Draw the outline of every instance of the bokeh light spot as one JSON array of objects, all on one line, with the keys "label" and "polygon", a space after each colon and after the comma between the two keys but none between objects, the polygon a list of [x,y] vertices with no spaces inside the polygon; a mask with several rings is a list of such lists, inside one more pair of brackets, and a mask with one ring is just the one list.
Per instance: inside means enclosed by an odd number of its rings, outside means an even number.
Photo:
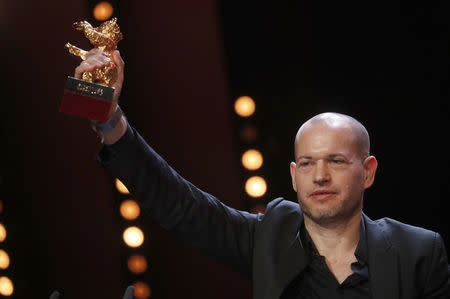
[{"label": "bokeh light spot", "polygon": [[134,296],[138,299],[146,299],[150,297],[151,293],[150,287],[145,283],[141,281],[138,281],[133,284],[133,285],[135,289],[134,294]]},{"label": "bokeh light spot", "polygon": [[1,249],[0,250],[0,269],[4,269],[3,270],[8,268],[10,264],[10,260],[9,256],[5,250]]},{"label": "bokeh light spot", "polygon": [[145,272],[147,268],[147,261],[145,257],[141,255],[137,254],[129,257],[128,260],[127,264],[129,269],[132,273],[139,274]]},{"label": "bokeh light spot", "polygon": [[100,2],[95,6],[93,10],[94,18],[99,21],[104,21],[108,19],[112,16],[114,10],[112,5],[108,2],[107,1],[103,1],[101,2]]},{"label": "bokeh light spot", "polygon": [[10,296],[13,294],[14,290],[14,286],[12,282],[9,278],[5,276],[1,276],[0,279],[0,295],[6,296]]},{"label": "bokeh light spot", "polygon": [[120,193],[125,194],[129,194],[129,191],[125,185],[118,179],[116,179],[116,188]]},{"label": "bokeh light spot", "polygon": [[134,248],[138,247],[142,245],[144,240],[144,235],[141,229],[135,226],[131,226],[124,230],[123,237],[124,242],[129,246]]},{"label": "bokeh light spot", "polygon": [[0,242],[2,242],[6,239],[7,233],[6,229],[2,223],[0,223]]},{"label": "bokeh light spot", "polygon": [[137,218],[140,214],[140,208],[137,202],[133,200],[129,199],[122,202],[120,206],[120,213],[122,217],[128,220],[133,220]]},{"label": "bokeh light spot", "polygon": [[242,158],[241,156],[241,161],[244,167],[249,170],[254,170],[258,169],[262,166],[263,162],[263,157],[261,153],[257,150],[253,149],[249,149],[243,153]]},{"label": "bokeh light spot", "polygon": [[254,197],[260,197],[264,195],[266,193],[267,187],[266,181],[261,177],[259,176],[253,176],[248,179],[245,184],[245,190],[249,196]]},{"label": "bokeh light spot", "polygon": [[244,117],[248,117],[252,115],[255,111],[256,107],[256,105],[254,101],[251,97],[247,96],[241,96],[236,100],[234,105],[235,111],[239,116]]}]

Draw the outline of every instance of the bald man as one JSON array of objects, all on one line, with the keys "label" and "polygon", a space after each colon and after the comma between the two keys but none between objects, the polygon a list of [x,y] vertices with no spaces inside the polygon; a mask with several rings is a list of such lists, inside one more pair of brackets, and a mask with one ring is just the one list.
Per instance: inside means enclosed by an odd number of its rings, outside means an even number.
[{"label": "bald man", "polygon": [[[324,113],[311,118],[300,127],[295,139],[295,160],[290,166],[293,187],[299,204],[279,198],[269,203],[264,214],[255,215],[228,207],[213,196],[197,188],[180,176],[157,154],[127,122],[121,111],[114,106],[107,124],[93,123],[93,127],[101,137],[104,144],[97,158],[98,162],[114,176],[120,179],[151,216],[185,243],[195,247],[253,280],[253,299],[328,298],[370,298],[374,299],[423,298],[450,298],[449,266],[442,238],[435,232],[407,225],[388,218],[373,221],[362,212],[363,194],[374,182],[378,162],[370,153],[369,135],[363,125],[351,116],[335,113]],[[87,59],[76,69],[75,76],[80,78],[82,73],[106,65],[110,61],[97,51],[89,51]],[[118,66],[115,100],[116,104],[123,80],[123,62],[117,51],[112,57]]]}]

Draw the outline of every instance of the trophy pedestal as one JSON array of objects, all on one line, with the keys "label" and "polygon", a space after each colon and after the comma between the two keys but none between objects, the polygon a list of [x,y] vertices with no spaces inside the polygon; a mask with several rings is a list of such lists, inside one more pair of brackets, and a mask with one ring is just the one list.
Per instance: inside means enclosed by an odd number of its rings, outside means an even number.
[{"label": "trophy pedestal", "polygon": [[88,119],[103,122],[107,122],[113,101],[114,88],[105,85],[89,82],[72,77],[69,76],[66,82],[63,99],[60,108],[60,112],[61,112]]}]

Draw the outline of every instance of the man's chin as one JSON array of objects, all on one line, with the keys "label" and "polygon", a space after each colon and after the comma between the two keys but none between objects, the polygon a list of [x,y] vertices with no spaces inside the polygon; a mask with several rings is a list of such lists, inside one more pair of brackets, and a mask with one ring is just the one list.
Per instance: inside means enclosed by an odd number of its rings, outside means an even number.
[{"label": "man's chin", "polygon": [[343,209],[342,207],[338,207],[326,209],[311,209],[307,208],[303,210],[304,216],[310,218],[314,222],[322,226],[325,226],[342,222],[348,221],[358,210],[357,206],[350,209]]},{"label": "man's chin", "polygon": [[314,222],[318,224],[323,225],[336,222],[342,220],[343,216],[333,211],[326,211],[328,212],[320,211],[311,211],[305,210],[307,211],[304,211],[305,216],[309,218]]},{"label": "man's chin", "polygon": [[344,207],[337,202],[329,202],[325,205],[318,205],[312,204],[312,205],[304,203],[300,205],[305,215],[306,216],[318,224],[338,221],[345,217],[346,215]]}]

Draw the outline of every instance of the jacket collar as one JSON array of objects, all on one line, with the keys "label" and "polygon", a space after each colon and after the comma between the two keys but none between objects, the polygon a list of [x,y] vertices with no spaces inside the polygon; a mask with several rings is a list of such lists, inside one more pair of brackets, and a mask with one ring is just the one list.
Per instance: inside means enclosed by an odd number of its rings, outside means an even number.
[{"label": "jacket collar", "polygon": [[383,223],[373,221],[363,213],[366,227],[369,258],[369,270],[371,290],[374,299],[396,299],[400,298],[399,290],[398,261],[397,251],[390,241],[389,236]]}]

